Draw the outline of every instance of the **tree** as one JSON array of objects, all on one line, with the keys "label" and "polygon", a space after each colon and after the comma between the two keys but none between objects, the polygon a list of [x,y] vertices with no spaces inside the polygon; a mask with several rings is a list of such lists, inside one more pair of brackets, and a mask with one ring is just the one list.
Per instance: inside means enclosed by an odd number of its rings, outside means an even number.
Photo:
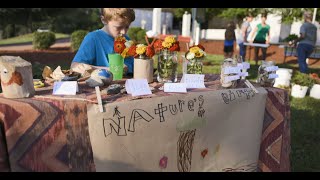
[{"label": "tree", "polygon": [[[275,8],[271,10],[273,11],[272,12],[278,15],[282,16],[282,23],[285,23],[290,24],[296,21],[301,21],[303,18],[303,12],[305,11],[309,11],[313,13],[314,9],[315,8]],[[320,15],[319,16],[320,10],[318,7],[317,12],[316,19],[319,19]]]}]

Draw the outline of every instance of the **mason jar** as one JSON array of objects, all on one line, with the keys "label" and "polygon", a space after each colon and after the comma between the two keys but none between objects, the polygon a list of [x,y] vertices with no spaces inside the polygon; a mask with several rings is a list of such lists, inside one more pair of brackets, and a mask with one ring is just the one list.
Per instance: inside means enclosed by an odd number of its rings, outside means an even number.
[{"label": "mason jar", "polygon": [[269,75],[272,74],[276,74],[276,71],[267,71],[266,68],[269,67],[273,66],[276,64],[272,61],[262,61],[262,64],[259,66],[258,71],[257,83],[264,87],[273,87],[274,83],[275,83],[275,79],[273,78],[269,78]]},{"label": "mason jar", "polygon": [[187,63],[187,74],[203,74],[203,58],[193,58],[195,59],[188,60]]},{"label": "mason jar", "polygon": [[157,65],[158,70],[157,81],[161,83],[172,83],[177,82],[177,75],[178,59],[177,52],[173,51],[173,52],[166,49],[162,50],[161,50],[158,56],[158,67]]},{"label": "mason jar", "polygon": [[227,76],[229,79],[231,76],[235,76],[239,74],[237,72],[231,73],[225,73],[226,68],[230,68],[232,67],[236,68],[237,66],[237,62],[236,60],[231,58],[228,58],[224,60],[221,66],[221,73],[220,78],[221,86],[225,88],[235,88],[237,85],[237,80],[239,79],[230,80],[232,81],[227,80]]}]

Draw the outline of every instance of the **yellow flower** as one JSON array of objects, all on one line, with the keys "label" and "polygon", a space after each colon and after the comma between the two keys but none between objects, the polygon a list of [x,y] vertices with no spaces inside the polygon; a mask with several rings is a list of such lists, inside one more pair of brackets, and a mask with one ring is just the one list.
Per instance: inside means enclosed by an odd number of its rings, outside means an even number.
[{"label": "yellow flower", "polygon": [[173,43],[164,41],[163,43],[162,41],[162,46],[165,48],[169,48],[173,45],[171,44]]},{"label": "yellow flower", "polygon": [[199,52],[200,48],[198,47],[192,47],[191,49],[190,47],[190,52],[195,53],[195,54]]},{"label": "yellow flower", "polygon": [[175,38],[172,36],[167,36],[164,41],[171,44],[175,43]]},{"label": "yellow flower", "polygon": [[147,46],[145,45],[140,44],[138,45],[137,45],[136,49],[136,53],[140,55],[144,54],[146,51]]},{"label": "yellow flower", "polygon": [[122,57],[125,58],[127,57],[127,55],[129,48],[125,48],[121,54]]}]

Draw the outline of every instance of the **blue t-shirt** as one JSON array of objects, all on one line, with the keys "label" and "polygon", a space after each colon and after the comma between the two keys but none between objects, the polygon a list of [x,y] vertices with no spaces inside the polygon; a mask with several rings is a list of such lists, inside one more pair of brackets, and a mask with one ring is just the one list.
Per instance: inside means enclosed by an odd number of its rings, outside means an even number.
[{"label": "blue t-shirt", "polygon": [[[78,51],[77,52],[72,62],[84,63],[87,64],[96,66],[100,66],[109,67],[109,61],[107,55],[108,54],[114,53],[114,38],[103,30],[95,30],[95,31],[88,33],[83,40]],[[124,59],[125,66],[126,64],[128,68],[128,73],[133,73],[133,63],[134,58],[133,57],[129,57]],[[126,36],[125,36],[128,41],[130,37]]]}]

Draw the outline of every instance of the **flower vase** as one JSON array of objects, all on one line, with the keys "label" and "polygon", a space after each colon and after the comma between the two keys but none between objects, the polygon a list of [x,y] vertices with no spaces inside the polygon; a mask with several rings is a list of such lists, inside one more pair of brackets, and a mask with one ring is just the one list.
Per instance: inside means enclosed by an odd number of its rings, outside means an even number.
[{"label": "flower vase", "polygon": [[158,56],[158,70],[157,81],[161,83],[172,83],[177,82],[177,73],[178,61],[177,54],[176,52],[172,52],[168,50],[161,50]]},{"label": "flower vase", "polygon": [[195,58],[194,59],[187,61],[187,74],[203,74],[203,64],[202,59],[196,58]]},{"label": "flower vase", "polygon": [[153,81],[153,75],[154,71],[153,64],[153,59],[151,58],[140,57],[138,58],[134,58],[134,79],[147,79],[148,83],[154,82]]}]

